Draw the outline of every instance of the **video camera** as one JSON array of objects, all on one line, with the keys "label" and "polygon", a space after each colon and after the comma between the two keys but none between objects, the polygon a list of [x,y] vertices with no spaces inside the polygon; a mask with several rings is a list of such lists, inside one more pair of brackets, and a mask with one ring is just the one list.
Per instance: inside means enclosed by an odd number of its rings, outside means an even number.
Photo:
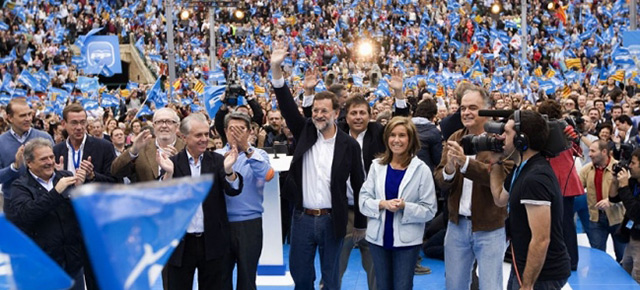
[{"label": "video camera", "polygon": [[619,162],[614,165],[613,165],[612,169],[614,176],[617,176],[620,171],[624,168],[624,169],[629,170],[629,166],[634,148],[632,144],[624,143],[622,143],[618,146],[620,146],[619,153]]},{"label": "video camera", "polygon": [[[549,128],[549,135],[546,143],[541,153],[547,157],[555,157],[563,151],[571,148],[571,141],[566,137],[565,130],[568,126],[567,122],[563,119],[557,120],[548,120],[545,114],[544,116]],[[504,142],[496,137],[487,135],[464,135],[461,142],[465,155],[474,155],[482,151],[503,152]],[[504,132],[505,125],[508,119],[514,112],[514,110],[479,110],[478,115],[485,117],[499,117],[503,119],[499,122],[493,121],[488,121],[484,126],[485,132],[500,135]]]},{"label": "video camera", "polygon": [[229,79],[229,83],[225,90],[225,98],[223,102],[225,105],[234,107],[238,105],[238,97],[246,97],[246,91],[241,84],[240,80],[238,78],[237,73],[234,71],[230,73]]}]

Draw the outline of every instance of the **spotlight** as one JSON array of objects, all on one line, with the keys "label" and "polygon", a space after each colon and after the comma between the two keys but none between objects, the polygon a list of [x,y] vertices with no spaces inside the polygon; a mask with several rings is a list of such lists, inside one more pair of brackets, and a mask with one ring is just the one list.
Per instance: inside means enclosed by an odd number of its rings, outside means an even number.
[{"label": "spotlight", "polygon": [[360,57],[367,58],[372,56],[374,51],[374,47],[372,42],[369,40],[364,40],[359,43],[357,48],[357,52]]},{"label": "spotlight", "polygon": [[243,20],[245,16],[245,12],[243,10],[239,9],[238,9],[234,11],[233,16],[234,16],[236,20]]},{"label": "spotlight", "polygon": [[185,10],[187,9],[180,11],[180,19],[184,21],[188,19],[189,19],[190,15],[190,14],[189,10]]},{"label": "spotlight", "polygon": [[557,8],[556,3],[553,1],[549,1],[547,4],[547,10],[553,11],[554,10]]},{"label": "spotlight", "polygon": [[500,4],[496,2],[491,6],[491,12],[492,14],[496,14],[496,15],[500,13],[502,8]]}]

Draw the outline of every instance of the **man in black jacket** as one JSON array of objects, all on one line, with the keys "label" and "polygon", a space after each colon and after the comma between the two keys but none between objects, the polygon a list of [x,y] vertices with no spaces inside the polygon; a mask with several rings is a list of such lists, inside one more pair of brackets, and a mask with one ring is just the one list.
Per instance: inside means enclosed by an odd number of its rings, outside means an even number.
[{"label": "man in black jacket", "polygon": [[224,194],[232,196],[240,194],[243,186],[241,176],[233,171],[232,167],[239,155],[235,146],[225,157],[219,154],[207,150],[209,129],[206,119],[202,114],[192,114],[183,119],[180,126],[180,132],[185,136],[186,148],[170,158],[161,153],[157,153],[157,162],[164,172],[163,179],[174,177],[197,176],[204,174],[213,174],[214,183],[208,195],[197,211],[187,229],[187,233],[171,256],[163,271],[163,281],[165,289],[192,289],[195,268],[198,268],[198,281],[200,289],[232,289],[233,265],[230,254],[230,230]]},{"label": "man in black jacket", "polygon": [[[291,233],[290,264],[291,273],[297,289],[314,289],[315,271],[313,265],[316,249],[318,249],[321,256],[321,271],[325,289],[340,289],[339,258],[347,226],[348,215],[347,184],[348,178],[354,193],[354,200],[357,200],[364,178],[360,146],[355,140],[337,128],[334,121],[338,118],[339,106],[337,97],[332,92],[323,92],[316,94],[313,101],[312,116],[311,121],[300,115],[298,108],[289,89],[284,82],[281,65],[288,53],[282,43],[275,45],[271,57],[271,66],[274,90],[283,116],[297,143],[286,184],[288,198],[295,207],[292,220]],[[366,228],[366,219],[355,206],[354,211],[354,227],[361,229]]]},{"label": "man in black jacket", "polygon": [[55,155],[58,170],[67,170],[73,173],[79,169],[83,169],[87,174],[87,181],[114,183],[118,180],[111,175],[111,165],[115,157],[113,146],[110,142],[87,135],[86,127],[87,123],[87,115],[81,104],[72,104],[65,107],[63,111],[63,119],[61,123],[66,130],[69,136],[67,140],[54,146],[53,150]]},{"label": "man in black jacket", "polygon": [[69,198],[69,188],[84,183],[85,173],[82,169],[77,170],[75,176],[71,172],[54,170],[54,157],[51,142],[43,138],[37,138],[28,142],[24,148],[24,156],[28,171],[14,182],[11,189],[12,198],[8,202],[7,218],[29,237],[71,277],[76,281],[73,289],[84,289],[83,268],[86,258],[81,231]]}]

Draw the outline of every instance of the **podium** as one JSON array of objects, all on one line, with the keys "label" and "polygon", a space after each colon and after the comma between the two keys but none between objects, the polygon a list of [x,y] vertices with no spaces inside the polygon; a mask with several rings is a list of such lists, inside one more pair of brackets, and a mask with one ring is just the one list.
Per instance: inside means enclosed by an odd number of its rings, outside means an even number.
[{"label": "podium", "polygon": [[258,266],[258,274],[256,282],[258,286],[285,286],[294,285],[293,281],[289,273],[286,269],[283,252],[280,204],[280,187],[279,180],[280,172],[288,171],[293,156],[287,156],[284,154],[279,154],[276,160],[274,154],[269,154],[270,159],[270,163],[275,172],[274,178],[265,184],[264,191],[264,200],[263,202],[264,212],[262,216],[263,222],[263,246],[261,255]]}]

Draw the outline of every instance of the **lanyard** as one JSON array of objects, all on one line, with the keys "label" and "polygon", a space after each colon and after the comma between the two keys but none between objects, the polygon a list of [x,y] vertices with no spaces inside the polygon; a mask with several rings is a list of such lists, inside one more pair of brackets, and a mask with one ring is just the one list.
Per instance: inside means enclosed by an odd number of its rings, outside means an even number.
[{"label": "lanyard", "polygon": [[513,191],[513,185],[518,176],[522,169],[528,161],[528,159],[527,159],[518,166],[514,173],[512,177],[512,179],[510,187],[510,191]]},{"label": "lanyard", "polygon": [[71,150],[72,158],[72,159],[75,171],[76,170],[80,167],[80,164],[82,160],[82,151],[84,147],[84,143],[81,145],[77,153],[76,152],[73,147],[69,142],[68,145]]}]

